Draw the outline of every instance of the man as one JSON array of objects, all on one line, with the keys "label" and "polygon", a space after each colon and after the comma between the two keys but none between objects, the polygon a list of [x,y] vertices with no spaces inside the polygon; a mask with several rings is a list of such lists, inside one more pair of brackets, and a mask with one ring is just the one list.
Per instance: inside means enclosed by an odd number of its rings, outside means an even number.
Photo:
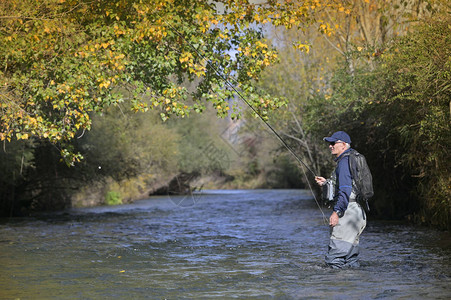
[{"label": "man", "polygon": [[[365,213],[361,206],[356,202],[356,196],[353,190],[352,177],[349,165],[349,156],[351,140],[349,135],[343,131],[339,131],[328,137],[323,138],[329,143],[329,148],[332,154],[336,156],[335,160],[337,164],[334,174],[336,182],[335,197],[336,201],[331,215],[329,221],[331,228],[331,232],[329,245],[325,260],[326,264],[334,268],[355,267],[359,266],[358,258],[359,252],[359,237],[366,225],[366,218]],[[317,176],[315,180],[321,186],[326,183],[326,178]]]}]

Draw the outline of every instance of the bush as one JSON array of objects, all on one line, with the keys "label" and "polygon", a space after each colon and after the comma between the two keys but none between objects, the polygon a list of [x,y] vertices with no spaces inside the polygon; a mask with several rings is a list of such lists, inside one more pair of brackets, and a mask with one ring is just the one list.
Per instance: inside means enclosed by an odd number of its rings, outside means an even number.
[{"label": "bush", "polygon": [[110,205],[121,205],[122,203],[122,199],[120,193],[115,191],[108,191],[105,197],[105,204]]}]

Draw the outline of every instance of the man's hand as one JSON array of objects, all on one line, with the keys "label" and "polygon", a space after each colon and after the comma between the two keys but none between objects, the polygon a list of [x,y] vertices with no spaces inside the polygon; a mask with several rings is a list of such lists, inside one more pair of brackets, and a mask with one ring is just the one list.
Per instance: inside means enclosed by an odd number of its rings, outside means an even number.
[{"label": "man's hand", "polygon": [[337,225],[339,221],[339,217],[337,213],[334,211],[331,215],[329,220],[329,224],[332,228],[333,227]]},{"label": "man's hand", "polygon": [[326,180],[324,177],[315,176],[315,181],[316,181],[318,185],[323,186],[325,184]]}]

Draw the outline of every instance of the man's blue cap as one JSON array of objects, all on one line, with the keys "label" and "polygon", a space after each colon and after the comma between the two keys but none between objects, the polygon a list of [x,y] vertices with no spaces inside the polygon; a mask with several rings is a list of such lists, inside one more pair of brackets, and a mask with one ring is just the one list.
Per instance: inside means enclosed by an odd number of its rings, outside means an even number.
[{"label": "man's blue cap", "polygon": [[324,140],[328,142],[335,142],[339,140],[345,142],[349,144],[351,144],[351,139],[349,135],[346,132],[342,131],[338,131],[334,133],[329,137],[324,137],[323,141]]}]

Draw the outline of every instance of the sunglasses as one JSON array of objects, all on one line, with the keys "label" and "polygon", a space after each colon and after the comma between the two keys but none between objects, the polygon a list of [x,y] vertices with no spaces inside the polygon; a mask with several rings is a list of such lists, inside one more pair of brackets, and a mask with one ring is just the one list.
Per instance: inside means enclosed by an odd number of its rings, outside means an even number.
[{"label": "sunglasses", "polygon": [[336,142],[332,142],[328,143],[332,146],[333,146],[337,143],[345,143],[341,141],[334,141]]}]

